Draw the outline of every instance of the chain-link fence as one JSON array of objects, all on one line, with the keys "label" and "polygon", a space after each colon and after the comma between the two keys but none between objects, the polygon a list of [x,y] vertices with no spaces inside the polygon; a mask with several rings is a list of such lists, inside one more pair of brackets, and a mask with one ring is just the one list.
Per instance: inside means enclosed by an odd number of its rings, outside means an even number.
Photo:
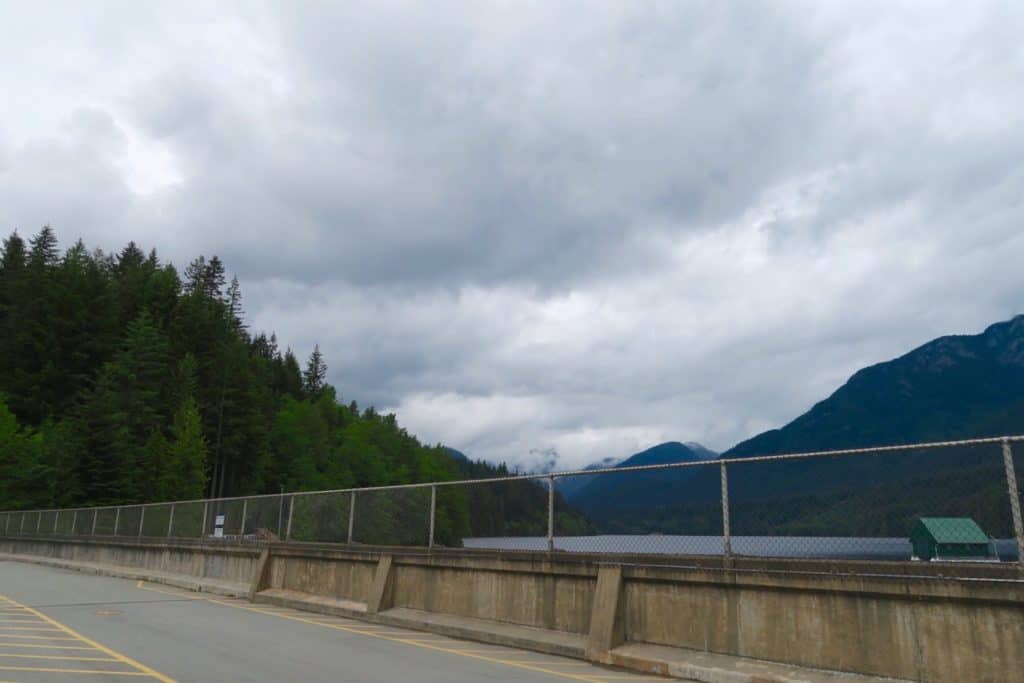
[{"label": "chain-link fence", "polygon": [[118,537],[227,540],[239,542],[280,539],[294,542],[598,553],[905,561],[924,560],[991,562],[1022,561],[1024,544],[1017,470],[1021,469],[1024,436],[753,457],[685,461],[658,465],[330,491],[295,492],[245,497],[78,509],[0,512],[0,530],[5,536]]}]

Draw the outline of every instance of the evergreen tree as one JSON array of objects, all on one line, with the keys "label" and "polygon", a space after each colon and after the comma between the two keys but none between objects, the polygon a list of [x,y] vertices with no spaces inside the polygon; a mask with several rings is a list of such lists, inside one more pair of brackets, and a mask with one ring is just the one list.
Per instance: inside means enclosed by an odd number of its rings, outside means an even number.
[{"label": "evergreen tree", "polygon": [[31,246],[29,263],[31,267],[41,269],[52,266],[55,264],[59,256],[57,239],[51,228],[47,225],[42,228],[39,233],[29,240]]},{"label": "evergreen tree", "polygon": [[229,316],[235,330],[240,336],[245,337],[246,333],[246,326],[243,319],[244,313],[242,306],[242,298],[240,284],[236,275],[231,281],[225,302],[227,306]]},{"label": "evergreen tree", "polygon": [[49,490],[45,483],[49,474],[40,457],[40,439],[30,431],[20,427],[15,416],[8,408],[4,396],[0,393],[0,499],[4,504],[4,509],[47,505]]},{"label": "evergreen tree", "polygon": [[303,375],[303,389],[308,396],[314,399],[318,398],[322,392],[326,381],[327,367],[326,363],[319,349],[319,345],[315,345],[314,349],[308,361],[306,370]]},{"label": "evergreen tree", "polygon": [[161,478],[159,489],[162,499],[191,499],[203,497],[206,486],[206,473],[207,447],[198,410],[194,400],[188,398],[175,414],[171,440]]}]

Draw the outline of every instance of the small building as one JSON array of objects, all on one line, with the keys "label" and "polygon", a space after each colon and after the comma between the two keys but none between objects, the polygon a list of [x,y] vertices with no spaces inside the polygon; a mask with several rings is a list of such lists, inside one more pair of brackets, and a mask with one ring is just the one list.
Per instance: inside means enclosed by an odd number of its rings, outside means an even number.
[{"label": "small building", "polygon": [[910,534],[914,558],[922,560],[944,560],[948,559],[963,560],[986,560],[992,558],[990,537],[971,518],[935,517],[923,517],[918,520]]}]

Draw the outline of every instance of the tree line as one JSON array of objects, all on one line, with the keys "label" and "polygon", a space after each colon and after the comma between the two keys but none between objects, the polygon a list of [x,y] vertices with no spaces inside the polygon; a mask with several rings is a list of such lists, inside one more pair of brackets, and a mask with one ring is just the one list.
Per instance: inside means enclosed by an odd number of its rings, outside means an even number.
[{"label": "tree line", "polygon": [[[456,461],[441,447],[422,444],[398,424],[396,417],[345,400],[327,380],[327,363],[317,346],[302,365],[291,348],[280,349],[275,334],[251,333],[244,320],[240,285],[217,256],[195,258],[183,272],[132,242],[115,254],[88,248],[80,240],[61,253],[53,229],[45,227],[26,241],[16,231],[4,240],[0,260],[0,509],[88,506],[381,485],[498,476],[509,471],[503,466]],[[454,543],[459,535],[506,530],[541,532],[545,492],[530,483],[505,488],[503,497],[489,492],[446,493],[438,500],[439,535]],[[579,515],[563,513],[567,524],[581,525]]]}]

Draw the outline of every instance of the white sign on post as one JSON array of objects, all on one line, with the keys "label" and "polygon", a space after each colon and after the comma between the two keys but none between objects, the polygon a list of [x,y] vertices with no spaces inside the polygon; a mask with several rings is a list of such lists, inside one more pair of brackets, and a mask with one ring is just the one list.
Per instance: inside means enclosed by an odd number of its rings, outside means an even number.
[{"label": "white sign on post", "polygon": [[214,538],[222,538],[224,534],[225,515],[220,514],[215,516],[215,521]]}]

